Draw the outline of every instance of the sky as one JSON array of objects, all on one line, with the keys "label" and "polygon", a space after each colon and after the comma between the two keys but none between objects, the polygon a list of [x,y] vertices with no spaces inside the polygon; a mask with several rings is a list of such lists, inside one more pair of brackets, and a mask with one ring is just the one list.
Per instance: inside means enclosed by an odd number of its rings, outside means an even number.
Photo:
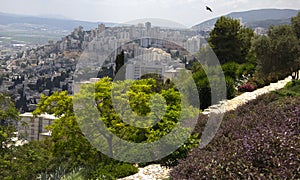
[{"label": "sky", "polygon": [[[0,12],[47,17],[64,18],[97,22],[103,22],[124,23],[138,19],[151,18],[158,18],[176,22],[185,26],[189,27],[209,19],[230,13],[231,12],[236,12],[255,9],[269,8],[288,9],[295,9],[300,10],[300,0],[8,0],[0,0]],[[205,6],[209,6],[214,12],[210,12],[205,9]]]}]

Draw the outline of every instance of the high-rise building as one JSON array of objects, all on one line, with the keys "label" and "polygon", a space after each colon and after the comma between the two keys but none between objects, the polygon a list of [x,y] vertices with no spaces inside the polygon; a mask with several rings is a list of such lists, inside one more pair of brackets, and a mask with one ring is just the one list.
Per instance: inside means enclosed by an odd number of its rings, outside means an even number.
[{"label": "high-rise building", "polygon": [[146,22],[145,25],[147,34],[149,35],[151,31],[151,23],[150,22]]},{"label": "high-rise building", "polygon": [[194,53],[199,51],[200,47],[200,37],[196,36],[193,37],[188,39],[184,44],[184,48],[190,52],[190,53]]}]

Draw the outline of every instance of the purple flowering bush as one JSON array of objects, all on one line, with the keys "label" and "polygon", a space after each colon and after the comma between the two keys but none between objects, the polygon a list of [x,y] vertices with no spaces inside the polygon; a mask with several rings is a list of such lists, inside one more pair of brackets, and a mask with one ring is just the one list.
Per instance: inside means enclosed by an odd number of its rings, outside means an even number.
[{"label": "purple flowering bush", "polygon": [[[300,97],[280,97],[276,92],[261,96],[233,111],[227,112],[224,117],[220,128],[212,141],[207,146],[202,149],[198,148],[193,149],[189,154],[186,159],[181,160],[178,165],[171,172],[171,179],[266,179],[300,179]],[[207,116],[201,116],[198,121],[195,131],[202,132],[207,120]]]},{"label": "purple flowering bush", "polygon": [[257,88],[255,86],[249,83],[242,85],[238,87],[238,92],[251,92],[255,90]]}]

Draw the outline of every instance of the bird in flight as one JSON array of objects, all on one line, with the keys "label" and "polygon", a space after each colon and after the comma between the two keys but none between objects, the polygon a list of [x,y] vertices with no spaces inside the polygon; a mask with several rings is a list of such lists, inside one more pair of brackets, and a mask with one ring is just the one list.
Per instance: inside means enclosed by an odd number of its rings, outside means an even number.
[{"label": "bird in flight", "polygon": [[213,12],[211,8],[207,6],[206,5],[206,10],[211,11],[209,12]]}]

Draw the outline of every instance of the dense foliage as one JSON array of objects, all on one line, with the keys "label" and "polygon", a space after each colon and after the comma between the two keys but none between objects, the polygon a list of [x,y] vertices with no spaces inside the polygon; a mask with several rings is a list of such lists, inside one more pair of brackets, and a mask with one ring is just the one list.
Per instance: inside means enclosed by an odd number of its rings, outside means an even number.
[{"label": "dense foliage", "polygon": [[[104,78],[95,84],[95,95],[98,109],[100,113],[99,121],[102,121],[109,130],[115,135],[123,140],[139,143],[153,142],[168,134],[180,122],[180,117],[187,118],[192,118],[198,114],[198,110],[190,106],[186,107],[181,105],[185,97],[174,88],[169,88],[169,84],[162,81],[158,82],[152,78],[148,79],[143,79],[136,81],[129,80],[113,82],[112,83],[110,78]],[[126,148],[126,153],[120,147],[114,146],[115,148],[119,148],[118,151],[113,151],[113,144],[119,141],[117,138],[111,135],[103,135],[103,140],[107,141],[102,146],[108,146],[110,157],[126,157],[130,161],[130,156],[126,156],[127,153],[130,154],[131,149],[134,153],[135,149]],[[78,118],[82,128],[87,128],[86,131],[98,134],[103,134],[106,130],[98,127],[97,129],[91,128],[95,125],[95,121],[91,121],[89,117],[82,116]],[[192,136],[185,145],[180,148],[174,153],[181,156],[187,153],[187,151],[197,144],[196,136]],[[88,85],[82,87],[81,91],[79,96],[75,96],[77,102],[84,102],[87,97],[93,94],[91,90],[94,86]],[[175,165],[179,156],[173,156],[171,155],[164,159],[164,161],[167,165]],[[90,111],[82,109],[79,113],[81,114],[90,113]],[[172,146],[173,142],[171,141],[166,144]],[[155,159],[155,154],[152,152],[151,156]],[[96,138],[91,138],[97,141],[100,141]],[[125,105],[129,104],[130,108]],[[156,123],[153,125],[154,119]],[[113,92],[113,99],[111,92]],[[118,102],[113,104],[116,100]]]},{"label": "dense foliage", "polygon": [[[300,172],[300,141],[299,137],[300,111],[300,81],[293,81],[284,89],[268,95],[264,95],[234,111],[226,113],[221,128],[211,143],[203,149],[195,148],[187,155],[190,149],[196,146],[199,142],[198,135],[202,132],[207,121],[207,116],[201,115],[196,128],[189,139],[173,153],[166,157],[155,162],[167,166],[174,166],[178,164],[179,159],[185,158],[171,173],[172,179],[300,179]],[[1,142],[0,161],[0,179],[54,179],[67,178],[72,175],[86,179],[113,179],[123,177],[137,172],[137,168],[133,164],[120,162],[112,159],[115,153],[110,146],[110,157],[100,152],[88,141],[80,128],[73,109],[73,98],[65,92],[54,92],[50,97],[42,96],[34,115],[44,113],[53,114],[59,118],[48,128],[52,132],[52,136],[44,141],[33,142],[17,147],[12,145],[18,121],[18,113],[8,97],[0,94],[0,138]],[[156,141],[170,132],[179,123],[179,114],[182,113],[185,118],[193,117],[199,111],[193,107],[183,108],[180,104],[184,101],[189,101],[193,105],[198,103],[191,97],[187,97],[179,92],[170,80],[164,81],[157,75],[145,75],[139,81],[131,82],[130,80],[114,83],[108,78],[103,78],[93,86],[85,85],[78,96],[83,98],[88,95],[95,95],[96,107],[103,117],[97,120],[104,122],[110,131],[124,140],[139,143],[147,143]],[[271,26],[268,31],[268,36],[256,36],[253,42],[253,31],[240,25],[240,21],[225,17],[218,19],[215,27],[210,34],[209,43],[220,61],[225,76],[227,99],[235,97],[237,82],[242,78],[250,78],[254,73],[254,78],[238,87],[239,92],[252,91],[256,88],[281,79],[289,75],[299,69],[300,51],[300,13],[291,19],[291,25]],[[189,63],[187,68],[191,70],[199,94],[200,108],[204,109],[211,105],[211,87],[215,84],[221,83],[216,64],[209,61],[215,55],[206,47],[202,47],[197,56],[202,63]],[[150,127],[142,128],[128,125],[113,108],[110,90],[114,86],[119,108],[128,102],[134,113],[128,115],[128,108],[120,113],[126,115],[129,121],[139,116],[155,117],[158,123],[152,127],[150,118],[143,123]],[[125,64],[124,50],[116,58],[116,70],[121,80],[125,72],[121,67]],[[44,81],[44,88],[49,88],[60,85],[57,78],[53,83]],[[111,146],[114,142],[112,137],[107,137],[106,141]],[[126,94],[123,87],[132,83]],[[152,108],[158,112],[166,112],[163,116],[159,113],[152,113]],[[92,129],[93,124],[87,124],[86,128]],[[95,88],[95,94],[91,93],[90,88]],[[90,113],[87,108],[81,113]],[[149,101],[156,102],[151,107]],[[35,87],[40,88],[38,82]],[[207,80],[209,75],[212,81]],[[167,144],[172,145],[172,141]]]},{"label": "dense foliage", "polygon": [[14,132],[16,131],[17,124],[19,119],[18,116],[18,112],[14,105],[9,97],[3,94],[0,94],[0,144],[0,179],[2,179],[7,176],[11,176],[8,170],[7,169],[11,167],[11,155],[14,151],[14,147],[10,145],[14,142],[12,140],[15,136]]},{"label": "dense foliage", "polygon": [[[217,89],[214,95],[216,99],[216,101],[220,101],[225,99],[226,98],[230,99],[234,97],[236,93],[235,85],[235,81],[237,76],[238,66],[236,63],[229,63],[229,65],[225,64],[224,65],[220,67],[219,65],[214,66],[210,66],[204,65],[203,67],[200,63],[196,62],[191,68],[192,73],[194,82],[196,85],[198,92],[199,95],[200,109],[205,109],[211,105],[212,105],[212,88],[213,88]],[[225,71],[225,76],[221,73],[223,73],[222,69],[220,69],[224,67]],[[230,67],[230,64],[232,64],[237,65],[234,67]],[[224,84],[224,88],[223,90],[222,84]],[[225,93],[226,90],[226,95]],[[224,92],[224,97],[223,95]]]},{"label": "dense foliage", "polygon": [[[34,141],[22,146],[2,146],[0,166],[1,170],[0,175],[1,179],[33,179],[37,178],[48,179],[56,179],[72,177],[72,175],[86,179],[114,179],[130,175],[137,172],[137,168],[130,163],[119,162],[111,158],[99,151],[87,140],[80,127],[73,108],[74,97],[68,95],[67,92],[55,92],[50,96],[42,96],[37,108],[34,112],[35,116],[42,113],[54,114],[58,119],[51,125],[47,128],[52,131],[52,136],[44,141]],[[185,117],[189,117],[199,114],[198,110],[192,107],[186,108],[181,106],[181,101],[185,101],[182,95],[173,86],[170,82],[157,81],[153,79],[144,79],[134,82],[131,87],[127,92],[129,99],[124,98],[124,85],[132,82],[129,80],[114,83],[108,78],[102,78],[95,86],[91,85],[85,85],[77,96],[84,97],[90,93],[89,88],[95,88],[95,95],[97,107],[103,116],[100,120],[104,122],[114,134],[129,141],[141,143],[146,142],[152,142],[167,134],[171,131],[178,121],[180,112]],[[138,128],[127,125],[113,109],[110,94],[113,84],[117,94],[116,97],[120,99],[120,106],[127,101],[135,113],[131,118],[138,116],[143,116],[150,113],[150,117],[153,116],[160,118],[157,125],[149,128]],[[18,119],[18,114],[13,105],[4,97],[0,99],[2,103],[1,118],[1,139],[3,144],[9,145],[11,138],[16,130],[12,127],[8,126]],[[177,164],[178,159],[185,157],[190,149],[196,146],[199,142],[197,134],[194,134],[176,151],[158,162],[168,166],[173,166]],[[162,110],[166,111],[164,116],[150,112],[153,109]],[[162,108],[163,103],[161,103],[160,98],[164,98],[166,102],[166,106]],[[149,101],[159,102],[150,107]],[[84,113],[90,113],[86,108]],[[157,93],[162,96],[156,96]],[[116,152],[112,151],[112,155]]]},{"label": "dense foliage", "polygon": [[228,62],[234,62],[242,64],[246,62],[246,58],[248,54],[251,47],[251,41],[254,34],[253,30],[245,27],[242,27],[239,20],[230,18],[229,17],[221,16],[217,21],[214,28],[210,33],[209,43],[213,50],[217,56],[221,64],[224,64]]},{"label": "dense foliage", "polygon": [[13,132],[15,132],[19,118],[18,116],[18,112],[14,105],[8,96],[1,94],[0,95],[0,139],[2,144],[0,153],[5,152],[5,150],[7,147],[11,142],[11,138],[15,137],[14,136]]},{"label": "dense foliage", "polygon": [[214,63],[211,59],[217,59],[220,63],[225,76],[226,86],[226,98],[229,99],[235,97],[237,88],[240,84],[238,82],[243,78],[251,76],[254,72],[256,64],[256,61],[251,47],[254,34],[253,30],[242,26],[238,20],[227,17],[220,17],[217,21],[214,28],[211,32],[208,41],[211,48],[203,46],[196,55],[197,58],[202,64],[194,63],[192,67],[188,67],[192,70],[194,79],[198,89],[201,106],[201,109],[205,109],[212,104],[211,99],[211,85],[207,77],[211,77],[211,80],[216,81],[213,83],[220,83],[220,79],[216,70],[219,65]]},{"label": "dense foliage", "polygon": [[300,68],[299,64],[300,60],[300,41],[299,34],[300,28],[299,24],[300,18],[300,12],[297,16],[292,18],[292,25],[271,26],[268,31],[268,36],[257,36],[253,43],[253,49],[255,53],[257,60],[257,64],[256,69],[255,76],[252,80],[252,83],[255,83],[257,87],[261,87],[270,83],[282,79],[296,71]]},{"label": "dense foliage", "polygon": [[[300,179],[300,133],[299,129],[300,121],[300,100],[299,93],[300,81],[293,85],[292,83],[288,84],[286,88],[280,91],[261,96],[254,100],[236,109],[225,114],[221,127],[211,143],[202,149],[197,148],[192,150],[186,159],[181,161],[177,167],[171,173],[171,179]],[[196,131],[201,133],[208,118],[204,116],[199,118],[199,122]]]},{"label": "dense foliage", "polygon": [[292,17],[291,21],[293,28],[295,31],[297,38],[300,39],[300,11],[297,16],[293,17]]},{"label": "dense foliage", "polygon": [[121,53],[116,56],[116,68],[114,74],[115,72],[115,76],[119,71],[119,75],[118,76],[120,80],[124,80],[125,76],[125,69],[121,67],[123,67],[125,62],[125,57],[124,52],[122,49]]}]

